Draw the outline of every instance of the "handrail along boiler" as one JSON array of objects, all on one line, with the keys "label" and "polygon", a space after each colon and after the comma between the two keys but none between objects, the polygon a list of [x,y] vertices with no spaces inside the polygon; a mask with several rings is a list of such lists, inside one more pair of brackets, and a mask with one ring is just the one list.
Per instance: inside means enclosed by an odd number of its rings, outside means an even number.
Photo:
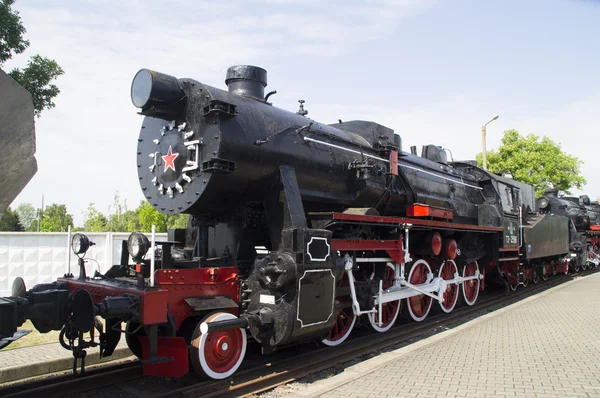
[{"label": "handrail along boiler", "polygon": [[559,240],[569,238],[566,217],[542,214],[544,229],[559,225],[555,246],[524,257],[528,240],[538,239],[541,229],[527,224],[528,210],[534,208],[532,188],[489,173],[470,162],[449,162],[442,147],[425,145],[421,155],[403,151],[400,136],[388,128],[370,121],[345,121],[328,125],[309,119],[302,100],[296,114],[273,106],[266,95],[267,75],[265,69],[244,65],[227,70],[227,92],[190,79],[181,79],[146,69],[139,70],[131,86],[132,103],[145,115],[138,140],[137,165],[141,189],[150,205],[166,214],[188,213],[191,217],[187,230],[170,230],[167,242],[156,242],[137,232],[122,246],[122,261],[103,274],[86,275],[84,257],[89,241],[81,233],[73,236],[73,249],[80,257],[79,275],[69,275],[27,291],[21,279],[16,280],[12,297],[0,300],[0,336],[6,345],[26,318],[40,331],[61,330],[61,343],[83,362],[86,347],[99,346],[102,356],[111,355],[123,334],[134,354],[143,359],[145,374],[178,377],[192,370],[210,378],[223,379],[234,373],[243,361],[248,339],[258,342],[266,354],[290,342],[313,339],[333,347],[347,339],[359,319],[379,333],[391,329],[405,303],[406,314],[418,322],[426,318],[434,304],[451,313],[462,295],[466,304],[473,305],[484,287],[483,278],[501,277],[518,287],[551,260],[561,264],[570,251]]}]

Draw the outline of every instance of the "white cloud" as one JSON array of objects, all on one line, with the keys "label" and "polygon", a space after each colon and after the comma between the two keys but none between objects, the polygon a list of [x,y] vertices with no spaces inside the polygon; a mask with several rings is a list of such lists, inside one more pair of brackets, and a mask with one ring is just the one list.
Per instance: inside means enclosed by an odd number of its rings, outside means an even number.
[{"label": "white cloud", "polygon": [[384,87],[370,87],[360,83],[354,95],[336,104],[319,103],[319,98],[347,86],[348,82],[318,71],[299,70],[296,63],[300,57],[314,64],[340,64],[340,70],[357,77],[369,73],[358,64],[349,64],[348,59],[360,57],[365,47],[382,40],[392,40],[395,31],[404,19],[416,15],[434,4],[430,1],[408,0],[404,1],[380,0],[323,2],[319,0],[264,0],[220,2],[192,1],[178,6],[179,12],[159,1],[91,2],[78,5],[65,1],[30,0],[15,3],[28,30],[31,47],[26,54],[5,65],[5,69],[24,63],[29,55],[37,53],[56,59],[67,73],[58,82],[62,92],[56,100],[57,107],[44,113],[37,123],[37,155],[39,172],[12,205],[28,201],[39,207],[42,193],[46,203],[65,203],[79,224],[88,202],[95,202],[100,210],[106,212],[116,190],[134,208],[143,197],[138,182],[135,161],[137,138],[141,121],[129,99],[130,82],[137,70],[146,67],[181,77],[191,77],[224,89],[225,68],[235,64],[251,63],[266,67],[278,78],[273,84],[280,94],[275,97],[275,105],[292,110],[297,109],[297,99],[306,99],[310,118],[327,123],[355,119],[372,120],[392,128],[402,136],[404,149],[414,145],[435,144],[450,148],[455,159],[468,159],[481,150],[480,125],[498,112],[501,118],[488,126],[488,149],[498,148],[503,130],[517,127],[521,132],[547,135],[584,161],[583,173],[589,182],[584,191],[592,197],[600,196],[600,184],[595,177],[600,164],[595,148],[599,131],[595,117],[600,106],[600,94],[571,104],[536,112],[517,99],[505,101],[491,93],[434,99],[427,106],[407,107]]},{"label": "white cloud", "polygon": [[[240,63],[268,64],[273,61],[293,77],[294,56],[314,57],[318,63],[325,57],[337,57],[360,48],[364,44],[390,34],[402,20],[431,6],[431,1],[367,1],[362,3],[305,1],[301,3],[287,1],[243,2],[190,1],[173,6],[157,0],[150,1],[134,0],[118,2],[81,2],[32,0],[16,2],[15,6],[21,14],[32,45],[27,53],[4,65],[5,69],[24,64],[28,56],[36,53],[56,59],[66,72],[57,82],[62,92],[56,99],[56,108],[45,112],[36,124],[38,173],[13,204],[29,201],[39,207],[42,193],[46,203],[65,203],[80,224],[83,212],[89,202],[95,202],[100,211],[107,211],[116,190],[134,208],[143,197],[138,184],[135,161],[136,140],[141,122],[129,100],[130,82],[137,70],[146,67],[181,77],[194,77],[209,84],[223,87],[224,72],[228,66]],[[299,88],[292,79],[290,89]],[[278,89],[285,91],[285,85],[280,84]]]}]

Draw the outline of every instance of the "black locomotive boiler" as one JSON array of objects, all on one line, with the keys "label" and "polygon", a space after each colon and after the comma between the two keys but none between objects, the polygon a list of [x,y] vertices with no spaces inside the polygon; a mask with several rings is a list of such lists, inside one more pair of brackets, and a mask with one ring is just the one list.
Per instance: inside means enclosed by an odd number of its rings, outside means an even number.
[{"label": "black locomotive boiler", "polygon": [[[253,66],[234,66],[227,71],[227,92],[190,79],[181,79],[144,69],[135,76],[131,89],[132,101],[144,117],[138,140],[137,165],[140,185],[147,202],[165,214],[187,213],[192,217],[188,230],[170,230],[168,242],[158,242],[136,232],[123,247],[122,261],[104,274],[87,275],[84,257],[90,242],[80,233],[73,238],[73,250],[79,257],[79,276],[67,275],[55,282],[36,286],[28,292],[18,279],[12,297],[0,300],[0,335],[7,343],[20,324],[30,318],[39,331],[61,330],[61,341],[80,359],[85,348],[98,345],[103,355],[111,355],[123,333],[131,350],[144,361],[145,374],[178,377],[188,372],[190,362],[195,372],[218,380],[236,372],[244,357],[248,337],[260,344],[265,354],[290,342],[313,339],[330,346],[342,344],[359,320],[381,333],[393,327],[405,300],[406,315],[419,322],[427,317],[434,303],[442,311],[451,313],[462,296],[467,305],[474,305],[487,277],[503,277],[516,286],[534,278],[536,270],[547,276],[547,266],[568,268],[568,217],[541,214],[539,222],[527,224],[527,202],[533,205],[532,188],[491,174],[470,163],[448,162],[444,148],[426,144],[420,156],[402,149],[400,136],[388,128],[369,121],[346,121],[327,125],[307,118],[302,102],[296,114],[276,107],[269,102],[272,92],[265,95],[267,71]],[[556,244],[550,247],[534,243],[544,232],[554,228]],[[86,340],[83,334],[96,329],[99,337]],[[533,250],[521,260],[528,247]]]}]

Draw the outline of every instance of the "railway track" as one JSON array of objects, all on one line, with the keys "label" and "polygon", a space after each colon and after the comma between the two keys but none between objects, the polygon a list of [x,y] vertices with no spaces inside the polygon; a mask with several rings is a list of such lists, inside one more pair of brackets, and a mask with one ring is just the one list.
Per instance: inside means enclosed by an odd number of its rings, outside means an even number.
[{"label": "railway track", "polygon": [[[282,385],[313,375],[331,368],[340,368],[346,363],[389,348],[407,344],[412,340],[431,332],[435,332],[467,321],[476,316],[516,302],[550,288],[596,271],[595,270],[565,275],[557,276],[545,281],[517,290],[509,295],[499,294],[480,300],[472,307],[464,306],[456,309],[450,314],[441,313],[429,316],[425,321],[418,323],[410,323],[393,328],[385,333],[371,333],[360,335],[334,348],[320,348],[274,360],[265,366],[255,366],[238,372],[230,379],[219,381],[201,381],[160,394],[140,391],[140,395],[158,398],[226,397],[258,394]],[[84,376],[65,375],[49,377],[31,382],[17,383],[0,389],[0,396],[8,398],[37,397],[50,398],[74,394],[120,384],[142,378],[142,367],[138,360],[125,364],[104,366],[89,370]]]},{"label": "railway track", "polygon": [[87,370],[83,376],[75,376],[71,374],[53,376],[49,376],[31,381],[10,383],[10,385],[0,388],[0,397],[6,398],[27,397],[39,397],[44,398],[64,396],[68,391],[68,394],[73,394],[107,386],[119,382],[124,382],[143,377],[142,366],[139,360],[122,364],[100,366]]},{"label": "railway track", "polygon": [[512,303],[533,295],[552,287],[589,273],[589,271],[581,273],[558,276],[543,283],[539,283],[516,291],[509,295],[502,295],[482,300],[472,307],[462,307],[449,314],[437,314],[420,323],[414,323],[391,329],[387,332],[383,333],[370,334],[356,338],[332,349],[325,348],[281,361],[270,366],[269,370],[259,369],[238,373],[233,380],[224,383],[203,383],[175,390],[157,396],[154,398],[187,398],[198,397],[209,398],[255,395],[272,389],[278,386],[289,383],[344,364],[373,353],[377,353],[387,348],[406,343],[434,329],[441,329],[457,323],[463,323],[482,313],[489,312]]}]

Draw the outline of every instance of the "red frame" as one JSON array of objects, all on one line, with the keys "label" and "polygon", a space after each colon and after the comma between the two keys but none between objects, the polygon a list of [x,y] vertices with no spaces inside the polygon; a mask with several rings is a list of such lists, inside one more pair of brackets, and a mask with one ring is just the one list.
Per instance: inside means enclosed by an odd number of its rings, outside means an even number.
[{"label": "red frame", "polygon": [[210,268],[173,269],[157,270],[155,276],[156,286],[164,289],[168,292],[167,297],[167,304],[169,313],[175,318],[176,328],[178,329],[183,321],[189,317],[196,315],[195,311],[185,302],[184,298],[197,297],[204,297],[225,296],[231,299],[236,303],[236,307],[220,309],[238,316],[239,304],[238,272],[237,267]]},{"label": "red frame", "polygon": [[237,267],[224,267],[220,268],[162,269],[155,271],[155,288],[138,289],[133,285],[125,287],[113,283],[109,280],[80,280],[76,278],[58,278],[59,282],[65,282],[71,294],[83,289],[90,293],[95,304],[99,303],[103,298],[128,294],[135,295],[141,297],[140,313],[142,324],[147,325],[163,323],[167,323],[167,313],[174,317],[177,330],[188,317],[197,315],[195,311],[185,302],[185,298],[200,297],[226,296],[236,303],[235,307],[222,310],[238,315],[239,296]]},{"label": "red frame", "polygon": [[447,222],[404,217],[373,216],[354,214],[350,214],[334,212],[335,213],[330,213],[333,220],[344,221],[365,222],[387,224],[409,224],[427,227],[433,227],[457,230],[469,230],[487,232],[502,232],[504,227],[494,227],[463,224],[456,224],[451,222]]}]

